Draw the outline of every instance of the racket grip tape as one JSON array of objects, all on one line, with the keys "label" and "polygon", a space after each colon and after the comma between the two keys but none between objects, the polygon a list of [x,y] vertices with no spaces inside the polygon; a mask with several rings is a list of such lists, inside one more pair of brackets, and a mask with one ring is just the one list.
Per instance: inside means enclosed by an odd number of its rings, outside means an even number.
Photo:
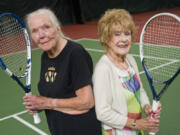
[{"label": "racket grip tape", "polygon": [[[35,112],[33,115],[34,122],[35,124],[39,124],[41,121],[41,119],[38,112]],[[30,92],[28,93],[25,94],[27,95],[31,95],[33,93]]]},{"label": "racket grip tape", "polygon": [[[152,107],[152,111],[153,111],[151,115],[152,120],[155,116],[155,113],[158,109],[159,105],[159,101],[155,100],[153,100]],[[155,135],[157,133],[151,132],[149,132],[149,135]]]},{"label": "racket grip tape", "polygon": [[38,113],[36,111],[33,115],[34,121],[35,124],[39,124],[41,121],[41,119]]}]

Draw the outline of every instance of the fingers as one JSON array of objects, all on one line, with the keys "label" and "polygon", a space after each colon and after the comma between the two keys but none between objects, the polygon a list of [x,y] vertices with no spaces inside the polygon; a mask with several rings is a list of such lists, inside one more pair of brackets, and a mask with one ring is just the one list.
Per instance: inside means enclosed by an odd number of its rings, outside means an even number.
[{"label": "fingers", "polygon": [[146,115],[150,115],[152,112],[152,107],[150,105],[146,104],[144,107],[144,111]]},{"label": "fingers", "polygon": [[23,103],[26,107],[26,108],[35,111],[33,110],[38,110],[47,109],[45,108],[46,106],[45,107],[46,104],[44,99],[47,99],[41,96],[31,95],[27,95],[23,97],[24,102]]},{"label": "fingers", "polygon": [[162,110],[161,104],[160,103],[156,111],[154,112],[152,112],[152,118],[157,119],[159,119],[161,114],[161,110]]},{"label": "fingers", "polygon": [[149,118],[148,122],[149,120],[149,130],[147,131],[151,132],[155,132],[154,133],[158,132],[159,128],[159,123],[161,122],[157,119],[155,119]]},{"label": "fingers", "polygon": [[159,119],[160,117],[160,113],[153,113],[152,118],[155,119]]},{"label": "fingers", "polygon": [[31,95],[27,95],[23,97],[24,102],[22,103],[27,107],[25,108],[30,109],[30,107],[31,107],[33,103],[31,102],[32,100],[31,99]]},{"label": "fingers", "polygon": [[33,95],[25,95],[23,98],[24,102],[30,102]]},{"label": "fingers", "polygon": [[146,115],[151,116],[151,118],[155,119],[159,119],[160,117],[161,112],[162,108],[161,104],[162,103],[158,102],[157,109],[154,111],[153,112],[152,106],[148,105],[145,105],[144,107],[144,111]]},{"label": "fingers", "polygon": [[23,97],[24,102],[23,103],[25,106],[27,110],[30,114],[34,114],[35,112],[35,110],[37,110],[35,103],[36,102],[35,99],[36,96],[34,95],[27,95]]},{"label": "fingers", "polygon": [[27,109],[28,113],[32,115],[35,115],[33,114],[37,111],[33,111],[29,109]]},{"label": "fingers", "polygon": [[161,122],[157,119],[153,119],[149,117],[146,118],[137,120],[136,125],[137,123],[137,129],[140,129],[145,130],[149,132],[156,132],[154,133],[158,132],[159,128],[159,123]]},{"label": "fingers", "polygon": [[159,128],[152,128],[149,132],[157,133],[159,130]]}]

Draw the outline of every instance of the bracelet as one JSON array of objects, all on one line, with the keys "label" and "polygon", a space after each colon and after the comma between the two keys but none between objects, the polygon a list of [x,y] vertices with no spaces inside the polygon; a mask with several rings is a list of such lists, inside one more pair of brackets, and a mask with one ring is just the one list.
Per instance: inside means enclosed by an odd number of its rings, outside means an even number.
[{"label": "bracelet", "polygon": [[133,129],[136,125],[136,119],[133,119],[132,126]]}]

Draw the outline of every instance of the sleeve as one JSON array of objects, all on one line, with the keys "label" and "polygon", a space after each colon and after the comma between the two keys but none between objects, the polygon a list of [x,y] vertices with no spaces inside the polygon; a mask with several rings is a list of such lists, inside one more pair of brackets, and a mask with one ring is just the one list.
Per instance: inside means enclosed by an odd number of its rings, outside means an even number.
[{"label": "sleeve", "polygon": [[75,48],[72,53],[71,56],[71,74],[72,82],[74,90],[77,90],[87,85],[92,84],[92,75],[93,69],[92,60],[89,54],[88,53],[87,51],[82,48]]},{"label": "sleeve", "polygon": [[112,90],[111,81],[113,81],[110,76],[110,73],[108,67],[104,64],[96,66],[95,71],[93,75],[93,85],[95,100],[95,107],[98,120],[99,120],[106,125],[108,125],[109,128],[114,128],[123,129],[127,121],[127,117],[121,114],[111,107],[114,101],[113,102],[113,97]]}]

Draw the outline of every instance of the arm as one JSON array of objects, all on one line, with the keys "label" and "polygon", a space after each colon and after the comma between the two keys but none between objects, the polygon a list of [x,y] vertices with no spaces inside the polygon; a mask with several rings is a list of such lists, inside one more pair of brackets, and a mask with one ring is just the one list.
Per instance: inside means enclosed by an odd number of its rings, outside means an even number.
[{"label": "arm", "polygon": [[[95,98],[95,105],[97,117],[100,121],[106,125],[108,125],[111,127],[121,129],[125,126],[127,119],[126,115],[120,114],[119,112],[112,108],[112,103],[117,101],[113,101],[112,89],[111,82],[114,81],[112,77],[111,79],[111,72],[105,64],[103,64],[101,65],[96,66],[95,71],[93,77],[94,94]],[[118,97],[121,98],[121,96]]]},{"label": "arm", "polygon": [[149,117],[147,117],[147,118],[135,120],[133,119],[128,119],[126,125],[124,126],[132,129],[135,130],[144,130],[150,132],[154,132],[154,133],[158,132],[159,124],[159,120],[152,119]]},{"label": "arm", "polygon": [[89,85],[87,86],[86,86],[77,90],[76,93],[76,97],[75,97],[64,99],[51,98],[40,96],[30,95],[24,96],[24,103],[26,107],[29,111],[30,112],[33,110],[39,110],[50,109],[66,113],[71,114],[81,114],[86,112],[94,106],[94,99],[91,86]]},{"label": "arm", "polygon": [[159,127],[159,122],[158,118],[160,118],[161,105],[158,111],[156,112],[155,116],[156,120],[152,120],[150,116],[152,112],[152,107],[150,105],[149,99],[146,92],[143,87],[139,74],[139,72],[137,64],[134,58],[130,55],[128,55],[128,59],[131,63],[131,64],[133,67],[137,75],[138,75],[139,81],[141,85],[140,91],[141,105],[143,109],[143,110],[148,117],[137,120],[129,119],[127,120],[126,127],[133,128],[131,129],[137,130],[141,130],[139,129],[145,130],[149,132],[157,132]]},{"label": "arm", "polygon": [[87,111],[93,107],[94,105],[94,99],[91,86],[89,85],[87,86],[86,86],[77,90],[76,93],[77,96],[72,98],[62,99],[51,99],[50,107],[53,107],[49,109],[51,109],[59,111],[76,112],[77,111]]},{"label": "arm", "polygon": [[[31,98],[35,98],[30,101],[27,99],[29,98],[30,100],[30,96],[29,97],[25,96],[25,103],[26,107],[30,110],[37,109],[50,109],[70,114],[79,114],[84,113],[88,111],[94,106],[94,99],[92,89],[90,84],[93,82],[91,80],[93,67],[92,62],[92,60],[90,56],[83,48],[79,46],[78,48],[76,45],[71,53],[71,57],[69,61],[70,63],[70,73],[72,85],[73,86],[72,91],[75,92],[76,96],[74,97],[66,98],[62,99],[56,98],[56,99],[39,96],[32,96]],[[29,107],[28,104],[32,104]],[[27,103],[27,102],[30,102],[31,103]]]},{"label": "arm", "polygon": [[135,70],[136,74],[137,73],[139,80],[139,81],[141,85],[140,91],[141,105],[143,109],[143,110],[147,116],[149,116],[153,113],[154,113],[154,118],[158,119],[159,117],[160,119],[161,108],[161,104],[159,104],[159,109],[156,111],[158,112],[152,112],[152,107],[150,106],[150,102],[146,92],[143,87],[139,74],[139,72],[136,61],[135,60],[132,56],[131,58],[132,59],[131,61]]}]

